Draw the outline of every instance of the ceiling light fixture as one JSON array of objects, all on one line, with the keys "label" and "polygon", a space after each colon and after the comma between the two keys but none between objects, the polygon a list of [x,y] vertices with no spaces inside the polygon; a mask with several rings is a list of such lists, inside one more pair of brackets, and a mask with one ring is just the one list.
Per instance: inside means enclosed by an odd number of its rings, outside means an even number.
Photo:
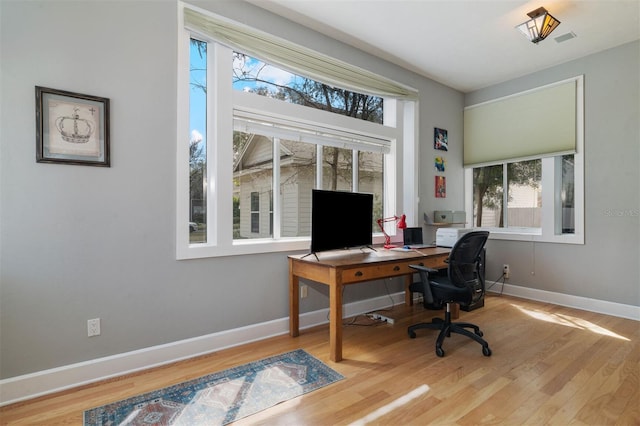
[{"label": "ceiling light fixture", "polygon": [[550,14],[548,12],[543,6],[527,14],[531,19],[515,27],[524,34],[527,39],[535,44],[545,39],[560,23],[557,19]]}]

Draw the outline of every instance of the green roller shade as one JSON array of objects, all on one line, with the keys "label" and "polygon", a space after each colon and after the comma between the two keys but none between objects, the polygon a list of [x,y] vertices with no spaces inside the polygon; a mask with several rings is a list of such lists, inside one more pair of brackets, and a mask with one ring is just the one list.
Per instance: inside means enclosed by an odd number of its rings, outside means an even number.
[{"label": "green roller shade", "polygon": [[464,111],[464,166],[483,165],[511,160],[550,156],[572,153],[576,151],[576,94],[577,80],[573,80],[468,107]]}]

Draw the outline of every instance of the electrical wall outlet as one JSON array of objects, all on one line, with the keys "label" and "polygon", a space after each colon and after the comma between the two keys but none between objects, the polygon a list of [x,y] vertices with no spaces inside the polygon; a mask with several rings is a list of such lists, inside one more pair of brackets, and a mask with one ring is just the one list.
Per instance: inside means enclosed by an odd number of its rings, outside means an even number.
[{"label": "electrical wall outlet", "polygon": [[508,279],[510,276],[510,268],[508,264],[504,264],[503,267],[503,275],[505,279]]},{"label": "electrical wall outlet", "polygon": [[308,295],[308,286],[306,285],[301,285],[300,288],[300,298],[306,298]]},{"label": "electrical wall outlet", "polygon": [[95,318],[97,319],[91,319],[87,321],[87,325],[88,337],[90,337],[97,336],[101,334],[100,325],[100,318]]}]

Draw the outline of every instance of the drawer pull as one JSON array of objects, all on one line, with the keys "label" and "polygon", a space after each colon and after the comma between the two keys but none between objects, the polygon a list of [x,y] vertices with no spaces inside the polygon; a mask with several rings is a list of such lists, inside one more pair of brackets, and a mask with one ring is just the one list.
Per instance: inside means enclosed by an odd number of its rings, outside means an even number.
[{"label": "drawer pull", "polygon": [[397,266],[394,266],[393,270],[395,271],[399,271],[400,269],[400,267],[396,265]]},{"label": "drawer pull", "polygon": [[355,275],[356,277],[360,277],[363,276],[363,272],[361,271],[356,271]]}]

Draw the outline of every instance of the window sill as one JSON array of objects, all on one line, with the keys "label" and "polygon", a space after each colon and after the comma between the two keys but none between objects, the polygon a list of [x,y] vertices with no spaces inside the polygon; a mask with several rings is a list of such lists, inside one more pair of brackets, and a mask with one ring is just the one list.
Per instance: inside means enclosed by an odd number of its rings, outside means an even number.
[{"label": "window sill", "polygon": [[177,250],[177,259],[180,260],[206,258],[269,253],[291,251],[301,251],[308,250],[310,245],[309,238],[293,238],[279,241],[267,240],[245,240],[234,242],[230,245],[192,244],[185,248]]},{"label": "window sill", "polygon": [[[178,248],[176,255],[177,260],[199,259],[204,258],[247,255],[272,253],[283,252],[297,252],[304,251],[309,252],[310,246],[310,237],[299,237],[283,239],[277,241],[269,239],[261,240],[257,239],[235,240],[230,246],[202,244],[191,244],[184,248]],[[373,240],[374,245],[384,243],[384,237],[374,235]]]},{"label": "window sill", "polygon": [[584,244],[584,236],[579,234],[543,235],[542,230],[538,228],[476,228],[479,230],[485,230],[490,232],[489,240],[520,241],[547,242],[548,243],[573,244]]}]

